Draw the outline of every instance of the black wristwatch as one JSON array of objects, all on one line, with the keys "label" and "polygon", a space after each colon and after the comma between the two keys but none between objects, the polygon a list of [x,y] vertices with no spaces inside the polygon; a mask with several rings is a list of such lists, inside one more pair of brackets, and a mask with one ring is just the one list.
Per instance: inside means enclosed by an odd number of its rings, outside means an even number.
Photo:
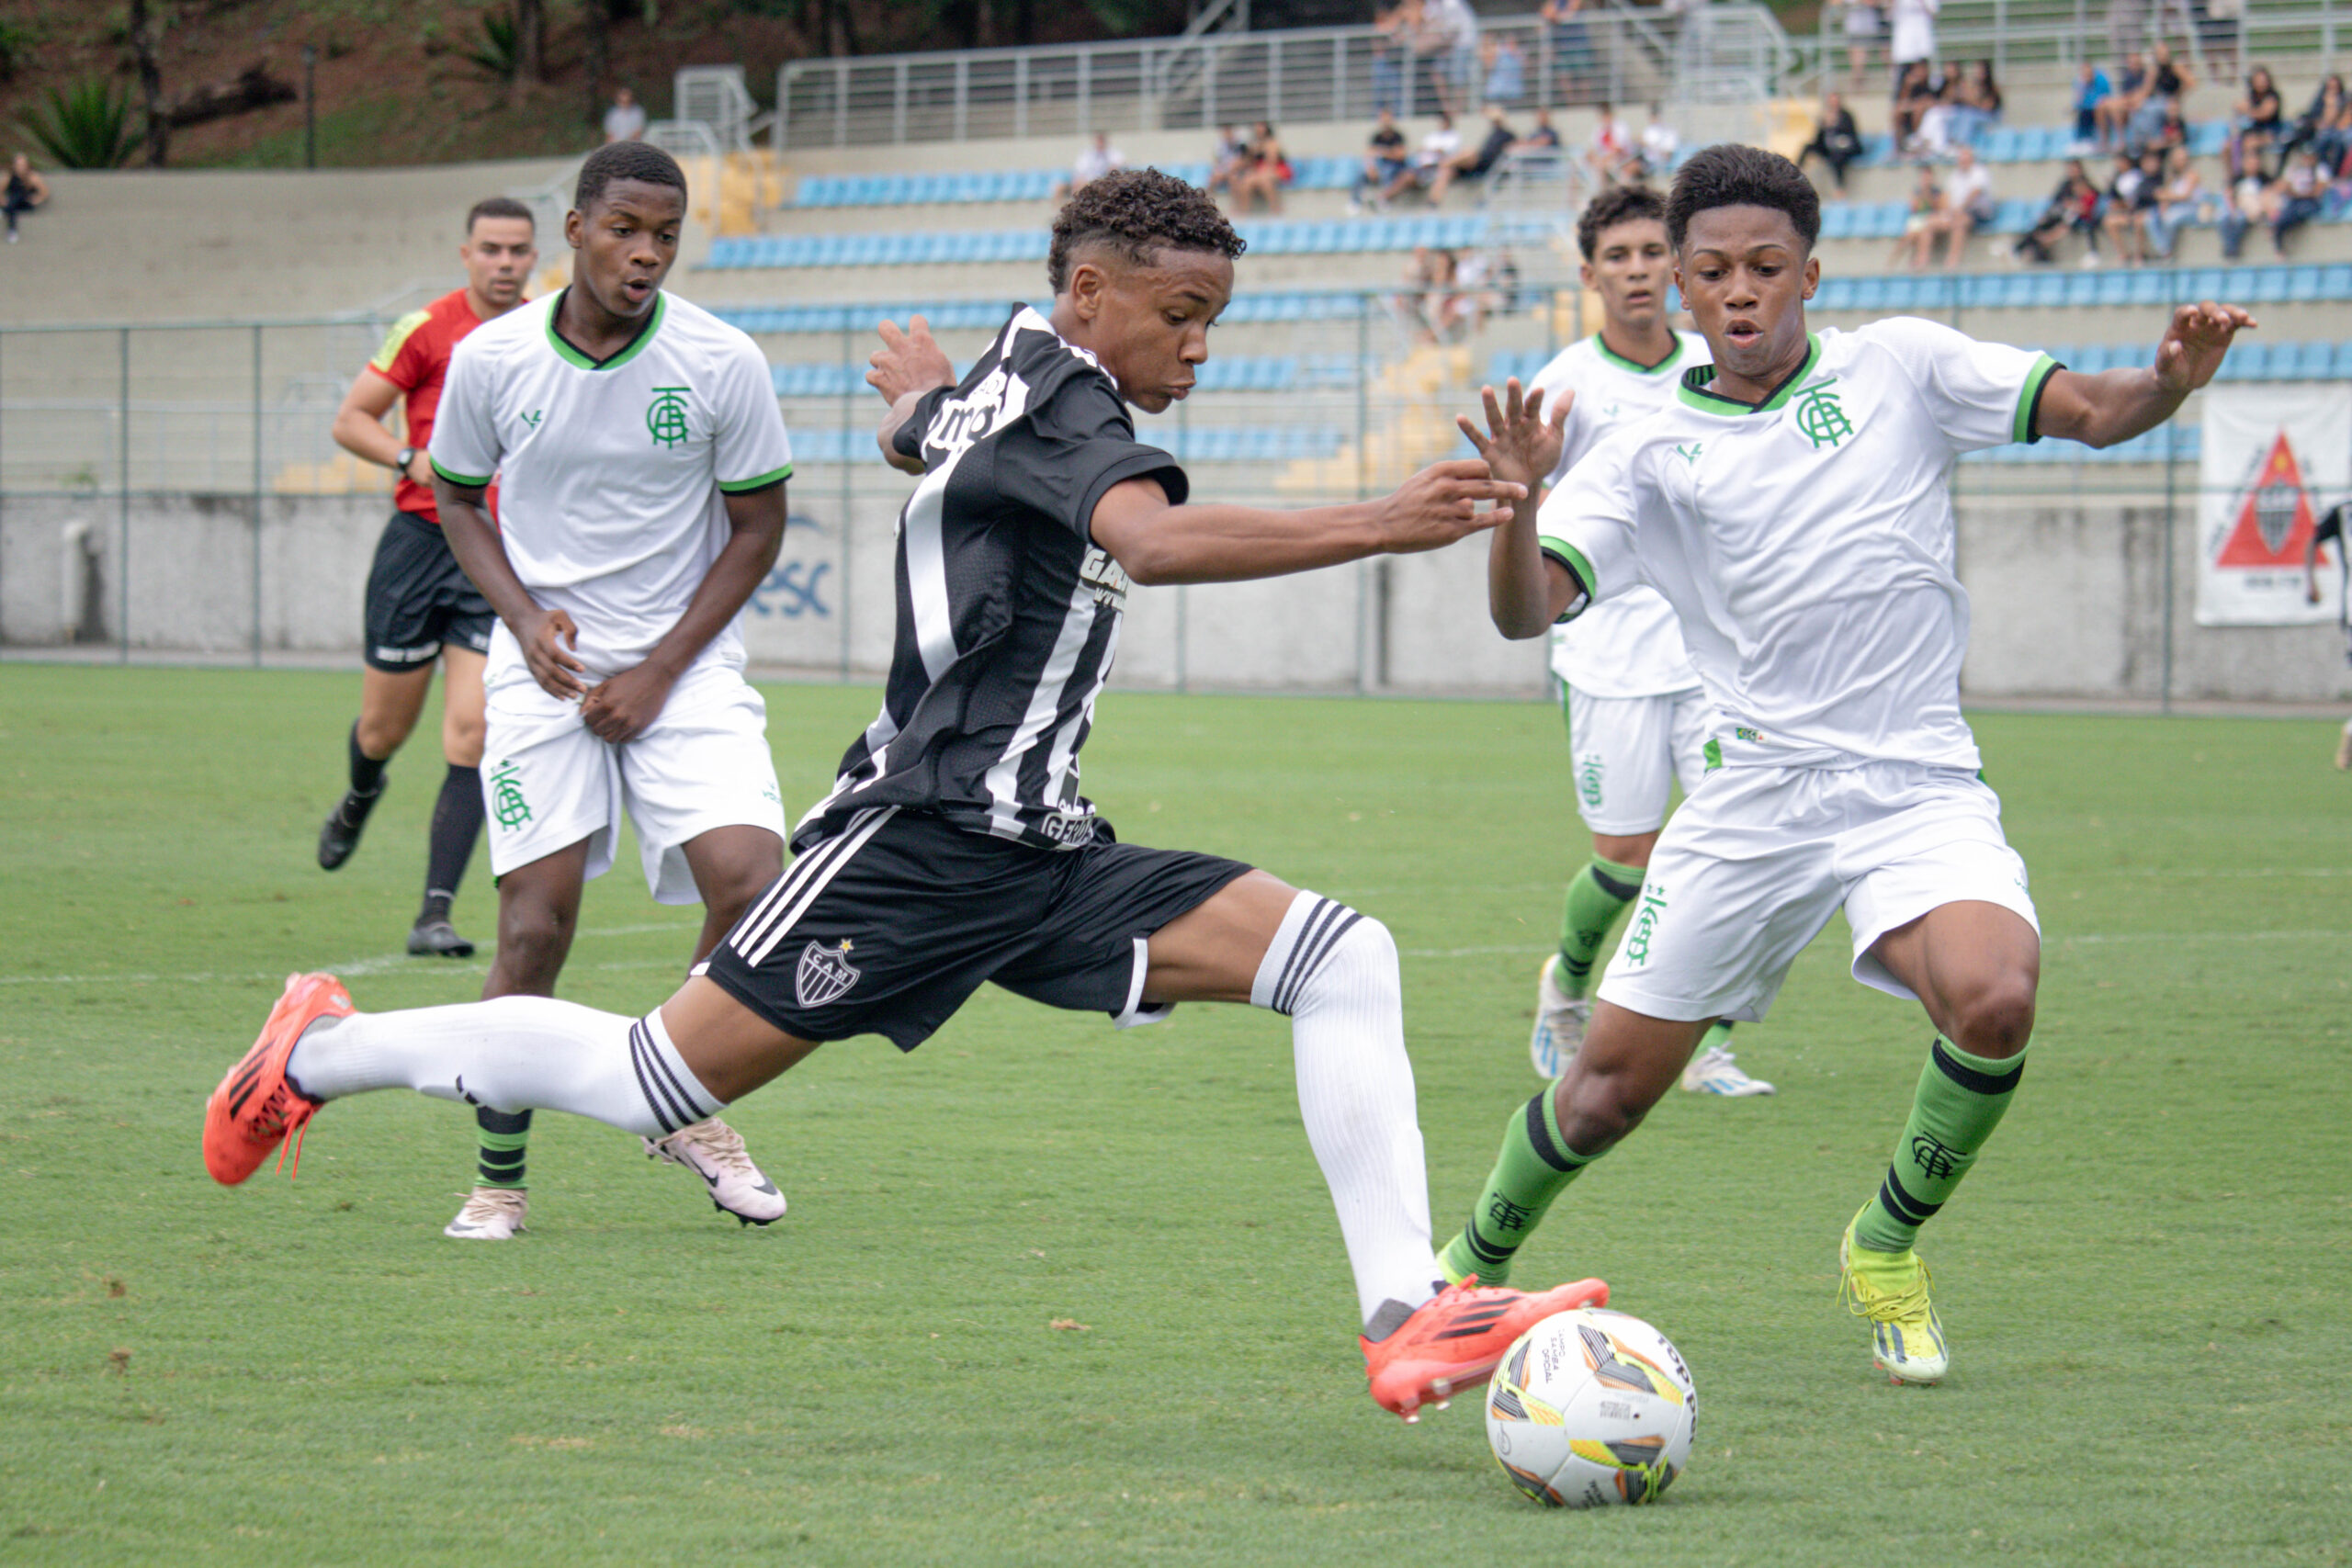
[{"label": "black wristwatch", "polygon": [[413,446],[402,446],[398,452],[395,467],[397,471],[405,479],[418,449]]}]

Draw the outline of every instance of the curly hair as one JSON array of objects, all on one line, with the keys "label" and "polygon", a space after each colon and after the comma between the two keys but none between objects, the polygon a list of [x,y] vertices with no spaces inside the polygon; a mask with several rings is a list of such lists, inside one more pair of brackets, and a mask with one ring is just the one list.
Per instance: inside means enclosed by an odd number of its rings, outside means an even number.
[{"label": "curly hair", "polygon": [[653,145],[638,141],[620,141],[604,145],[589,154],[582,165],[575,187],[573,207],[583,213],[614,182],[631,181],[674,187],[684,199],[688,186],[682,168],[671,154]]},{"label": "curly hair", "polygon": [[1210,194],[1154,168],[1115,170],[1089,182],[1073,194],[1054,222],[1047,261],[1047,278],[1054,294],[1061,294],[1068,285],[1073,252],[1088,244],[1107,244],[1132,265],[1148,265],[1159,249],[1217,253],[1231,260],[1243,254],[1246,245]]},{"label": "curly hair", "polygon": [[1668,243],[1678,254],[1682,248],[1690,220],[1700,212],[1728,206],[1754,206],[1780,210],[1786,215],[1808,253],[1820,236],[1820,197],[1798,166],[1787,158],[1763,149],[1735,143],[1721,143],[1702,149],[1689,161],[1676,177],[1665,208]]},{"label": "curly hair", "polygon": [[1663,222],[1666,213],[1665,201],[1646,186],[1621,185],[1608,187],[1588,203],[1578,219],[1576,230],[1577,243],[1585,262],[1592,262],[1600,234],[1622,222],[1647,220]]}]

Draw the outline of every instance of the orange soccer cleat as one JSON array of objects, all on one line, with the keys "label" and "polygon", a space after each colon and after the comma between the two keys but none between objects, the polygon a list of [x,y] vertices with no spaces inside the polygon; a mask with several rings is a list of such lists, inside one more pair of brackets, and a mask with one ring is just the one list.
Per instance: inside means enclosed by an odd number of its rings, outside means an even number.
[{"label": "orange soccer cleat", "polygon": [[295,1132],[294,1166],[299,1170],[300,1132],[321,1103],[300,1093],[287,1077],[286,1067],[293,1048],[310,1024],[323,1017],[349,1017],[356,1010],[344,986],[331,975],[314,973],[289,976],[283,994],[273,1008],[255,1044],[224,1077],[207,1102],[202,1150],[209,1173],[224,1186],[243,1183],[282,1143],[288,1132]]},{"label": "orange soccer cleat", "polygon": [[1380,1405],[1412,1424],[1425,1403],[1442,1408],[1454,1393],[1488,1376],[1515,1340],[1529,1328],[1559,1312],[1605,1305],[1610,1292],[1605,1282],[1591,1278],[1535,1293],[1505,1287],[1478,1288],[1475,1274],[1442,1291],[1379,1342],[1361,1338],[1373,1397]]}]

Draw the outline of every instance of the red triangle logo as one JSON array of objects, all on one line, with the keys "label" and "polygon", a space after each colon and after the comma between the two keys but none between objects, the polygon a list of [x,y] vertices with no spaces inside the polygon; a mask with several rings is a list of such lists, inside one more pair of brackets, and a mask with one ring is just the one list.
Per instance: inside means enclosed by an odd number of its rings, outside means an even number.
[{"label": "red triangle logo", "polygon": [[2243,494],[2235,520],[2215,559],[2216,566],[2249,569],[2300,567],[2315,525],[2310,496],[2302,482],[2298,459],[2282,430],[2254,481]]}]

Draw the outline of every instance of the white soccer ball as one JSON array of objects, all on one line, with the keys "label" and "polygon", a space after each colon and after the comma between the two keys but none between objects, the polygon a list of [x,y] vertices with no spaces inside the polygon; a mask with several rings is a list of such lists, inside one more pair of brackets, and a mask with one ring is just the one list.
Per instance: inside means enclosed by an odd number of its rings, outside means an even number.
[{"label": "white soccer ball", "polygon": [[1573,1507],[1655,1502],[1687,1465],[1695,1431],[1696,1388],[1680,1353],[1660,1332],[1641,1319],[1609,1310],[1587,1309],[1559,1313],[1536,1325],[1513,1344],[1491,1378],[1486,1403],[1487,1431],[1495,1456],[1521,1494],[1549,1506]]}]

